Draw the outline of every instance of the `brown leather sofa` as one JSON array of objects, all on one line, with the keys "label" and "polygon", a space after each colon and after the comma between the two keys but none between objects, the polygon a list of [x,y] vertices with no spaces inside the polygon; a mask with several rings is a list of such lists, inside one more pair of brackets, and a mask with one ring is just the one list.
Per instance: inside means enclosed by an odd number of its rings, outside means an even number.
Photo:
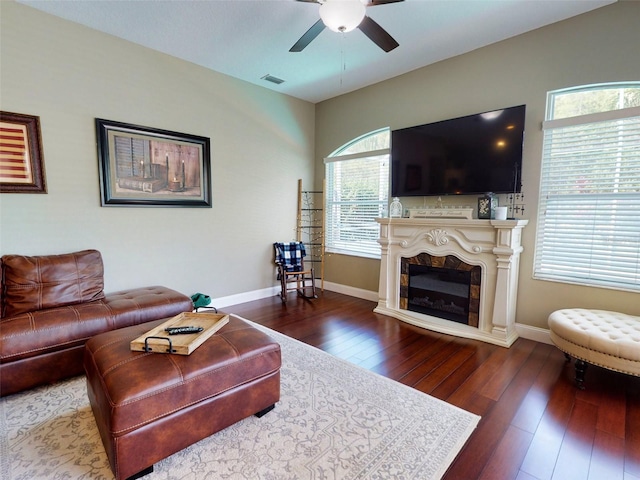
[{"label": "brown leather sofa", "polygon": [[0,260],[2,279],[0,298],[0,397],[83,373],[83,356],[85,341],[99,333],[173,316],[193,309],[192,300],[187,296],[162,286],[139,288],[104,295],[103,260],[98,250],[85,250],[69,254],[41,256],[3,255]]}]

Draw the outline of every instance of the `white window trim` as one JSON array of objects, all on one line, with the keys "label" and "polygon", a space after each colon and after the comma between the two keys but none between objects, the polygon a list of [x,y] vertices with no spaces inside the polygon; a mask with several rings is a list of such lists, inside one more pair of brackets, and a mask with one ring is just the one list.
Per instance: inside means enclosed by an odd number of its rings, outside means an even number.
[{"label": "white window trim", "polygon": [[542,125],[544,130],[548,130],[565,127],[586,124],[622,119],[631,117],[640,116],[640,107],[630,107],[628,108],[609,111],[564,118],[544,121]]},{"label": "white window trim", "polygon": [[373,151],[370,151],[352,154],[341,155],[330,157],[324,158],[324,164],[335,162],[343,161],[360,158],[367,157],[379,156],[384,155],[390,155],[390,149],[386,148]]}]

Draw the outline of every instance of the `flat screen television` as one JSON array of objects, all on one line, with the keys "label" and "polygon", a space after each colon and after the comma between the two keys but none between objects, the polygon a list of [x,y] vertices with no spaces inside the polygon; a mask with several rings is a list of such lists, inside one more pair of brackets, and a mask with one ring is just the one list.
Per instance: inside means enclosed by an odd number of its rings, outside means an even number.
[{"label": "flat screen television", "polygon": [[525,104],[493,111],[396,130],[391,132],[391,171],[392,197],[457,195],[491,193],[520,193],[525,114]]}]

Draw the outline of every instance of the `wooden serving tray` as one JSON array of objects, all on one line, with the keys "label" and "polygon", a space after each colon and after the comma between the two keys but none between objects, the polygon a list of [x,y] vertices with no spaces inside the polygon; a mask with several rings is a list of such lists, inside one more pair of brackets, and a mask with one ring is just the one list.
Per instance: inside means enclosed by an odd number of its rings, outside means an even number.
[{"label": "wooden serving tray", "polygon": [[[217,314],[184,312],[170,319],[132,341],[129,348],[133,351],[137,351],[159,353],[170,353],[182,355],[189,355],[205,341],[221,328],[229,322],[229,315]],[[202,327],[204,330],[200,333],[176,335],[168,335],[164,328],[171,327],[181,327],[188,326]]]}]

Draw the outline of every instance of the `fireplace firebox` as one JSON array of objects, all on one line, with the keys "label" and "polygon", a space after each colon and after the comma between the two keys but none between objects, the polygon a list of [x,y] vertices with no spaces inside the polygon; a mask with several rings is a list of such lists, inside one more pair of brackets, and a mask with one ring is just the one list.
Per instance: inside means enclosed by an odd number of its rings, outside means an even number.
[{"label": "fireplace firebox", "polygon": [[409,265],[408,309],[414,311],[461,323],[468,324],[470,273],[456,270],[435,268],[417,265]]},{"label": "fireplace firebox", "polygon": [[479,318],[479,297],[481,277],[481,267],[470,265],[452,255],[441,257],[432,256],[424,252],[414,257],[401,259],[400,298],[400,308],[472,326],[477,327]]}]

